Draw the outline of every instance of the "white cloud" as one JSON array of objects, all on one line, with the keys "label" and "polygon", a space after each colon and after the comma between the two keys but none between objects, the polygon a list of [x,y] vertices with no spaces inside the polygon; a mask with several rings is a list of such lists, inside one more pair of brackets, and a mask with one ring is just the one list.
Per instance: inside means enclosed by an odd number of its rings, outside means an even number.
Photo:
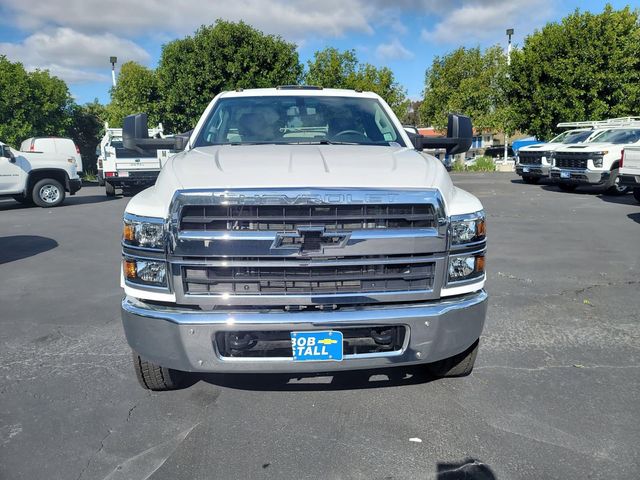
[{"label": "white cloud", "polygon": [[363,9],[364,0],[325,0],[321,3],[314,0],[302,0],[295,2],[283,0],[236,0],[232,2],[192,0],[175,0],[169,3],[162,0],[113,0],[106,3],[102,0],[66,0],[66,8],[60,8],[59,2],[47,0],[2,0],[12,12],[18,25],[28,30],[33,30],[44,25],[54,24],[68,26],[78,31],[93,32],[116,32],[131,35],[149,34],[155,31],[169,31],[175,34],[189,34],[201,25],[213,23],[217,18],[237,21],[242,20],[267,32],[282,34],[292,38],[305,37],[309,34],[318,34],[338,37],[348,31],[373,32],[368,19],[371,13],[369,6]]},{"label": "white cloud", "polygon": [[431,30],[423,29],[420,36],[426,42],[459,44],[490,39],[504,39],[506,28],[514,28],[518,31],[532,31],[532,26],[548,18],[550,11],[550,0],[514,0],[507,2],[496,0],[480,0],[459,3],[456,8],[452,8]]},{"label": "white cloud", "polygon": [[78,32],[68,28],[58,28],[53,30],[35,33],[19,43],[0,43],[0,54],[6,55],[10,60],[22,62],[26,68],[32,70],[36,68],[47,69],[53,74],[71,83],[81,83],[109,79],[106,75],[93,70],[100,67],[104,71],[109,68],[108,57],[112,55],[117,55],[120,63],[131,60],[146,64],[151,58],[146,51],[132,41],[117,37],[109,33],[90,35]]},{"label": "white cloud", "polygon": [[404,60],[413,58],[414,54],[402,45],[400,41],[396,38],[389,43],[379,44],[376,48],[376,57],[381,60]]}]

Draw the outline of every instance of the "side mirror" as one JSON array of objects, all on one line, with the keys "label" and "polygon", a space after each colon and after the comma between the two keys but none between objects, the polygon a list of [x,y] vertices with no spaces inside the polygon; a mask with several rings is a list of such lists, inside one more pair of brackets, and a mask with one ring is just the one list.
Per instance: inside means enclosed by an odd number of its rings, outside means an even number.
[{"label": "side mirror", "polygon": [[3,157],[7,158],[11,163],[15,163],[16,159],[13,153],[8,145],[4,145],[0,146],[0,156]]},{"label": "side mirror", "polygon": [[180,151],[184,150],[187,147],[189,139],[189,136],[176,136],[173,138],[174,142],[174,146],[173,150]]},{"label": "side mirror", "polygon": [[186,146],[188,140],[183,137],[163,138],[159,139],[155,138],[149,138],[148,134],[147,117],[147,113],[141,113],[132,115],[125,116],[123,123],[123,144],[124,148],[142,153],[145,151],[162,149],[183,150]]},{"label": "side mirror", "polygon": [[469,117],[457,114],[449,114],[448,118],[447,137],[426,137],[419,135],[412,139],[415,148],[419,150],[428,149],[445,149],[448,154],[452,155],[465,152],[469,150],[472,144],[473,136],[473,131],[471,119]]}]

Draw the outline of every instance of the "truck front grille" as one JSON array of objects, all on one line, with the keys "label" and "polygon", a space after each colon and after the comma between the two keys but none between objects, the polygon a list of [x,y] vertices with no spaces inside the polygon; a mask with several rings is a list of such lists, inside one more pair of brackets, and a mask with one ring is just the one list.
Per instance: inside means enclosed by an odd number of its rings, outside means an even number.
[{"label": "truck front grille", "polygon": [[586,169],[588,160],[588,154],[581,152],[556,152],[555,157],[555,166],[559,168],[576,169]]},{"label": "truck front grille", "polygon": [[376,229],[431,228],[438,226],[436,215],[432,204],[354,205],[324,205],[188,205],[183,208],[180,220],[180,231],[294,231],[306,227],[322,227],[326,230],[345,230],[350,231]]},{"label": "truck front grille", "polygon": [[326,261],[316,261],[307,266],[302,262],[285,260],[275,261],[266,259],[242,262],[239,266],[222,266],[235,263],[233,259],[226,260],[215,266],[199,265],[182,267],[183,288],[186,294],[195,295],[301,295],[326,295],[380,292],[406,292],[425,291],[432,288],[435,274],[435,264],[433,260],[414,258],[393,259],[386,263],[384,259],[358,261],[356,258]]},{"label": "truck front grille", "polygon": [[325,309],[337,306],[426,301],[439,298],[446,269],[449,224],[441,194],[435,189],[386,190],[382,189],[328,189],[284,188],[285,189],[187,190],[176,192],[169,211],[168,255],[171,288],[175,290],[177,304],[207,307],[225,306],[240,307],[314,308]]},{"label": "truck front grille", "polygon": [[525,152],[521,151],[519,154],[519,163],[526,165],[541,165],[543,156],[548,156],[548,152],[544,152],[540,151],[536,152]]}]

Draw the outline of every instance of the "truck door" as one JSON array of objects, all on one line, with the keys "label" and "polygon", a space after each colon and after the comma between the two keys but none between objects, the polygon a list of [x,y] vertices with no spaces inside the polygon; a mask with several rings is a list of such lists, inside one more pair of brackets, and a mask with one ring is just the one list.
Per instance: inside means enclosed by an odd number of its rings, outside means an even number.
[{"label": "truck door", "polygon": [[11,151],[8,146],[0,144],[0,194],[8,194],[21,193],[24,189],[24,184],[26,175],[25,170],[25,160],[19,152]]}]

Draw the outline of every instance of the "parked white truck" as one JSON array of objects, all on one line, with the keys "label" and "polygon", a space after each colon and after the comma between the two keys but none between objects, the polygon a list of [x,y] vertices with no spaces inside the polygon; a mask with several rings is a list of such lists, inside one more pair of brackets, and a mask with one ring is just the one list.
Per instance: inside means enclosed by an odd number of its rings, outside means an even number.
[{"label": "parked white truck", "polygon": [[562,146],[553,152],[553,166],[550,172],[550,178],[562,189],[566,191],[574,191],[579,185],[594,186],[602,186],[607,194],[616,195],[623,195],[629,192],[629,186],[621,183],[619,176],[619,166],[623,148],[628,145],[640,144],[640,126],[625,126],[611,129],[600,134],[588,143]]},{"label": "parked white truck", "polygon": [[[122,319],[138,379],[145,389],[165,390],[179,387],[185,372],[316,372],[423,364],[436,376],[469,375],[474,365],[487,308],[487,295],[484,290],[486,239],[485,214],[479,199],[454,185],[441,162],[420,150],[444,147],[450,154],[462,153],[471,146],[472,130],[470,118],[451,114],[447,138],[410,137],[388,105],[375,93],[305,87],[281,87],[220,93],[211,101],[188,140],[177,137],[174,148],[185,150],[169,159],[154,185],[133,197],[125,209],[122,243]],[[124,147],[154,146],[151,140],[137,138],[147,127],[130,121],[123,131]]]},{"label": "parked white truck", "polygon": [[81,187],[81,180],[78,175],[75,157],[56,153],[24,152],[15,150],[0,141],[0,196],[11,196],[17,201],[24,204],[34,203],[41,207],[54,207],[60,205],[64,200],[67,192],[73,196]]},{"label": "parked white truck", "polygon": [[628,146],[623,149],[622,155],[619,168],[619,174],[620,184],[633,189],[634,198],[640,203],[640,145],[635,146]]},{"label": "parked white truck", "polygon": [[540,179],[548,178],[551,167],[551,155],[553,151],[565,144],[581,143],[587,140],[593,133],[593,129],[582,128],[565,131],[552,139],[549,142],[526,146],[519,149],[517,157],[516,171],[517,175],[521,176],[525,183],[533,184],[537,183]]},{"label": "parked white truck", "polygon": [[[159,152],[155,149],[151,149],[138,147],[131,149],[124,147],[121,128],[110,128],[105,122],[105,133],[99,145],[98,164],[98,184],[104,184],[106,195],[111,197],[116,195],[116,188],[128,189],[144,187],[153,185],[167,156],[166,150]],[[159,124],[158,126],[147,130],[146,135],[152,139],[165,139],[163,125]]]}]

